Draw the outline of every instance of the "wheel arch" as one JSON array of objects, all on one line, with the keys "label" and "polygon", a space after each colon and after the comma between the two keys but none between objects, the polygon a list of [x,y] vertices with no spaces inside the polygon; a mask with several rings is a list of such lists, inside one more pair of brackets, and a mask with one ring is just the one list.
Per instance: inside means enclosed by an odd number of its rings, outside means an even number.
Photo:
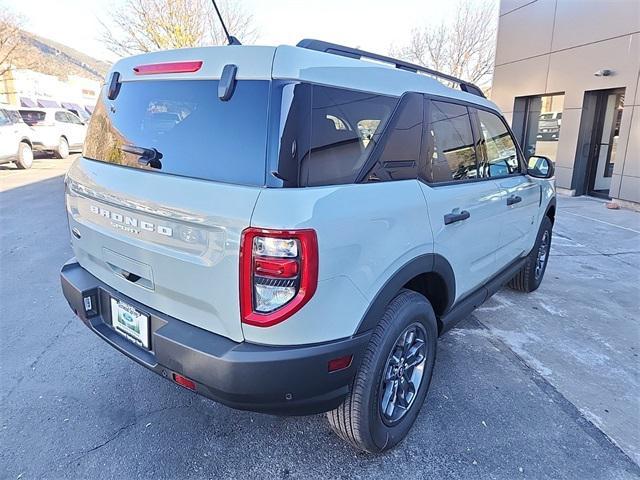
[{"label": "wheel arch", "polygon": [[357,334],[373,329],[378,324],[388,304],[403,288],[411,290],[424,295],[431,304],[438,320],[439,333],[442,329],[440,317],[451,308],[455,297],[455,277],[452,267],[446,259],[438,254],[424,254],[408,262],[395,272],[385,283],[372,300],[356,331]]},{"label": "wheel arch", "polygon": [[546,209],[545,214],[551,221],[552,225],[555,223],[556,205],[556,199],[554,196],[549,202]]},{"label": "wheel arch", "polygon": [[31,140],[27,137],[22,137],[19,142],[20,143],[26,143],[31,147],[33,148],[33,145]]}]

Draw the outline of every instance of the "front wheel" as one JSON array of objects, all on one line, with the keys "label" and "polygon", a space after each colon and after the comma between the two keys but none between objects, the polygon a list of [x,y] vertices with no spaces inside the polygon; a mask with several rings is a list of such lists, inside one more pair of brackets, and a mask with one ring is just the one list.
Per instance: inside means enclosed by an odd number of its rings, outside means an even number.
[{"label": "front wheel", "polygon": [[551,220],[545,215],[540,227],[534,247],[528,256],[525,263],[521,269],[508,284],[510,288],[527,293],[535,291],[541,284],[547,266],[550,253],[553,226]]},{"label": "front wheel", "polygon": [[374,453],[385,451],[393,447],[405,437],[413,424],[423,403],[430,384],[436,354],[437,326],[435,315],[431,306],[425,297],[413,291],[402,290],[389,304],[380,322],[374,331],[361,364],[352,384],[350,392],[342,405],[327,414],[330,425],[339,436],[359,449]]}]

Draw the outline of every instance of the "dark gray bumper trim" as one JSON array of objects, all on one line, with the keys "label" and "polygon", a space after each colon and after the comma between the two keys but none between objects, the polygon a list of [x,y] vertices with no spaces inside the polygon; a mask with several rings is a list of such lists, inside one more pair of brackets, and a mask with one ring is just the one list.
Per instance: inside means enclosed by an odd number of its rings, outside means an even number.
[{"label": "dark gray bumper trim", "polygon": [[[234,408],[287,415],[296,415],[318,413],[332,409],[339,405],[347,394],[369,339],[370,333],[323,344],[294,347],[273,347],[251,344],[246,342],[238,343],[163,314],[119,293],[96,278],[73,259],[62,267],[61,280],[63,292],[70,306],[86,325],[115,348],[144,366],[168,378],[172,378],[172,373],[178,373],[196,381],[197,392]],[[110,326],[110,296],[125,300],[151,316],[151,351],[144,350],[120,336]],[[353,355],[353,361],[347,369],[328,373],[328,361],[349,354]],[[82,298],[89,295],[97,300],[96,311],[86,314]]]}]

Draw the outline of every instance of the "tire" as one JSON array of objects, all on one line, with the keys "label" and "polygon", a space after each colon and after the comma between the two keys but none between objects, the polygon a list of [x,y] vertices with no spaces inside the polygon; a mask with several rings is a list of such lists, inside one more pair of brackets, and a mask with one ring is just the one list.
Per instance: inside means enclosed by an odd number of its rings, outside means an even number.
[{"label": "tire", "polygon": [[68,142],[65,137],[60,137],[58,145],[54,152],[55,153],[55,157],[59,159],[64,159],[68,157],[69,155],[69,146]]},{"label": "tire", "polygon": [[33,153],[32,148],[29,144],[25,142],[20,142],[18,149],[18,157],[15,163],[18,169],[28,169],[32,167],[33,161]]},{"label": "tire", "polygon": [[551,245],[552,235],[552,222],[546,215],[541,224],[533,249],[529,254],[526,262],[522,268],[507,285],[514,290],[529,293],[535,291],[540,285],[544,276],[548,262]]},{"label": "tire", "polygon": [[[436,354],[437,326],[435,315],[430,304],[424,296],[410,290],[402,290],[388,305],[380,322],[375,329],[345,401],[337,408],[327,413],[329,424],[340,437],[358,449],[373,453],[378,453],[392,448],[406,436],[413,424],[423,403],[430,384]],[[399,345],[401,339],[410,340],[413,331],[414,348],[421,353],[413,356],[415,363],[422,357],[422,361],[410,369],[406,367],[410,354],[399,366],[396,360],[405,356]],[[414,381],[422,368],[421,380],[412,385],[407,379]],[[397,389],[396,403],[392,402],[394,385]],[[421,351],[418,343],[421,338],[424,342]],[[402,391],[408,392],[402,401]],[[389,404],[394,403],[395,408]]]}]

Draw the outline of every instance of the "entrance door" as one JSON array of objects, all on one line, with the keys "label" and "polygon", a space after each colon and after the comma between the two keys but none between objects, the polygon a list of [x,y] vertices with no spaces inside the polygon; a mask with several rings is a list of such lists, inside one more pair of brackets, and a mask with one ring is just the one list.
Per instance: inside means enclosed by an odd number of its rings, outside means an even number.
[{"label": "entrance door", "polygon": [[588,177],[587,194],[609,199],[610,182],[613,172],[624,101],[624,89],[617,89],[592,92],[588,92],[595,95],[595,115],[591,139],[591,146],[588,159]]}]

